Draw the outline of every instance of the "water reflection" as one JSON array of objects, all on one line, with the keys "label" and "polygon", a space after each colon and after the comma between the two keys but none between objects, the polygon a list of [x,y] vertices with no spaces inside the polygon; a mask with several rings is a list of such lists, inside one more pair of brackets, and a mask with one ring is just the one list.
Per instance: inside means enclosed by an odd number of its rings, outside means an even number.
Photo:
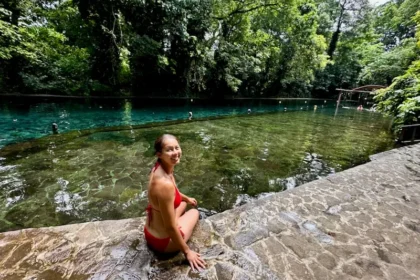
[{"label": "water reflection", "polygon": [[132,123],[132,104],[129,100],[125,100],[124,103],[123,108],[125,109],[123,110],[122,123],[124,125],[131,125]]}]

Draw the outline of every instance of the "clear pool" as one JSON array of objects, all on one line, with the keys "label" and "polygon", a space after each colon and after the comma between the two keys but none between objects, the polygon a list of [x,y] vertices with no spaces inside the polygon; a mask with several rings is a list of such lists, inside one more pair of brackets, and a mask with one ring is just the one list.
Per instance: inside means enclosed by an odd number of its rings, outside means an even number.
[{"label": "clear pool", "polygon": [[[176,180],[181,191],[197,199],[203,215],[219,212],[247,202],[253,198],[296,187],[304,183],[367,161],[369,155],[393,148],[393,139],[389,132],[390,120],[376,113],[341,108],[336,116],[334,106],[320,100],[316,111],[312,102],[301,100],[270,104],[259,102],[222,106],[199,104],[150,105],[126,101],[121,103],[37,103],[19,106],[2,104],[2,115],[1,136],[8,145],[0,149],[0,231],[32,227],[50,226],[98,220],[129,218],[143,215],[147,200],[148,173],[155,160],[153,153],[153,142],[161,133],[171,133],[178,136],[183,150],[183,157],[175,172]],[[59,135],[51,135],[50,122],[58,122],[60,131]],[[205,119],[212,115],[226,115],[222,118]],[[193,120],[188,120],[188,111],[193,111]],[[253,111],[247,115],[248,107]],[[289,107],[285,113],[284,106]]]}]

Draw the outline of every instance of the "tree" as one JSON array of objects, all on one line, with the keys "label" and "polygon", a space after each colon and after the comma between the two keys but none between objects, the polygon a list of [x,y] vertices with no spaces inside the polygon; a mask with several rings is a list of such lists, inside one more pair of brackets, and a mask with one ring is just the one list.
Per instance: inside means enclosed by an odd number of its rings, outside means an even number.
[{"label": "tree", "polygon": [[[47,1],[26,2],[22,1],[14,1],[14,7],[10,1],[0,11],[3,15],[0,21],[0,68],[1,76],[0,85],[2,89],[25,91],[33,93],[58,93],[79,94],[88,92],[88,81],[85,77],[89,77],[87,59],[89,55],[86,49],[67,45],[67,38],[63,33],[56,31],[56,27],[49,19],[49,9],[58,10]],[[75,11],[67,11],[67,16],[73,16]],[[17,18],[13,14],[19,15]]]},{"label": "tree", "polygon": [[374,10],[374,24],[376,33],[381,35],[381,41],[384,45],[386,50],[389,50],[397,46],[405,39],[414,37],[416,24],[413,18],[418,10],[420,10],[420,3],[416,0],[406,0],[402,1],[390,1],[380,6]]},{"label": "tree", "polygon": [[329,63],[324,70],[316,72],[316,76],[315,80],[312,84],[312,94],[316,97],[328,98],[336,94],[335,88],[353,88],[357,86],[359,75],[363,68],[368,63],[369,58],[373,58],[383,51],[382,47],[379,47],[378,36],[374,33],[373,24],[373,20],[370,7],[364,2],[349,1],[343,2],[329,1],[319,3],[319,15],[322,20],[318,32],[329,38],[329,47],[327,53],[330,59]]},{"label": "tree", "polygon": [[112,0],[91,0],[87,1],[77,0],[72,1],[78,6],[82,19],[90,26],[89,31],[89,37],[94,40],[92,53],[90,57],[92,66],[91,71],[92,78],[106,87],[98,88],[103,91],[118,91],[120,86],[119,77],[120,68],[121,64],[120,59],[120,53],[122,46],[122,30],[123,18],[119,11],[121,2]]},{"label": "tree", "polygon": [[[394,117],[394,126],[397,130],[402,124],[408,124],[419,123],[420,113],[420,55],[417,55],[416,59],[404,74],[396,78],[388,88],[380,90],[378,92],[374,99],[377,103],[378,110]],[[420,27],[420,12],[418,12],[414,18],[418,28]],[[416,35],[417,39],[417,47],[420,48],[420,32],[419,28]]]},{"label": "tree", "polygon": [[360,74],[359,81],[360,84],[390,85],[395,77],[403,75],[410,65],[420,54],[419,50],[416,46],[416,40],[412,38],[409,38],[402,41],[402,43],[388,51],[384,52],[381,44],[376,56],[367,61],[366,65],[362,70]]},{"label": "tree", "polygon": [[332,35],[329,45],[327,53],[330,58],[332,58],[337,47],[339,40],[340,35],[344,29],[348,29],[352,27],[357,24],[360,20],[364,20],[367,14],[370,10],[370,8],[368,0],[340,0],[331,2],[332,8],[331,15],[334,19],[334,23],[335,29]]}]

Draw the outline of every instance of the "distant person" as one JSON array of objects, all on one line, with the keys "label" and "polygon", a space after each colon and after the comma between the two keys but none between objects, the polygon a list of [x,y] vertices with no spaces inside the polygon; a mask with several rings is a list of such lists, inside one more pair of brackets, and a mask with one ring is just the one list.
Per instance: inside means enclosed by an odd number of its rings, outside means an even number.
[{"label": "distant person", "polygon": [[317,109],[317,105],[314,105],[314,111],[318,110]]},{"label": "distant person", "polygon": [[251,114],[252,110],[251,112],[251,109],[248,109],[247,112],[249,114]]},{"label": "distant person", "polygon": [[52,123],[52,130],[53,134],[58,134],[58,125],[56,123]]},{"label": "distant person", "polygon": [[191,112],[189,112],[189,120],[191,120],[193,116],[193,113]]},{"label": "distant person", "polygon": [[183,252],[192,269],[196,269],[205,268],[206,263],[199,254],[189,248],[186,242],[188,241],[199,218],[199,213],[196,208],[185,212],[187,204],[197,207],[197,200],[183,194],[178,190],[173,173],[175,165],[179,164],[182,153],[181,148],[176,137],[169,134],[164,134],[157,139],[154,144],[155,154],[158,158],[151,172],[149,181],[148,192],[147,220],[144,229],[144,233],[146,241],[150,248],[155,251],[161,253],[171,253],[181,251]]},{"label": "distant person", "polygon": [[363,106],[361,105],[360,104],[357,108],[357,110],[362,111],[363,110]]}]

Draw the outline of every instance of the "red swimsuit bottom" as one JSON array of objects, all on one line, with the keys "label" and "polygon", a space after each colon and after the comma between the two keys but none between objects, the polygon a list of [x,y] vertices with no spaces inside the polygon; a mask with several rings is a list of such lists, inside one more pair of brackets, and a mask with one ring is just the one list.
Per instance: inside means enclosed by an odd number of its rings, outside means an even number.
[{"label": "red swimsuit bottom", "polygon": [[[170,237],[162,238],[158,238],[151,234],[148,230],[146,226],[144,228],[144,233],[146,241],[150,248],[158,252],[164,252],[168,245],[171,239]],[[176,186],[175,185],[175,190],[174,209],[175,209],[179,206],[182,201],[182,198]],[[155,209],[149,204],[146,209],[148,217],[148,224],[150,227],[150,223],[152,219],[152,211],[154,210],[159,212],[159,210]],[[159,166],[158,161],[153,169],[153,173]],[[184,234],[180,228],[179,229],[179,230],[183,238],[184,238]]]},{"label": "red swimsuit bottom", "polygon": [[[170,237],[164,238],[158,238],[154,236],[148,231],[146,227],[144,227],[144,233],[146,241],[149,247],[154,250],[154,251],[163,253],[167,247],[171,239]],[[183,238],[184,238],[184,234],[180,228],[179,230],[180,232]]]}]

